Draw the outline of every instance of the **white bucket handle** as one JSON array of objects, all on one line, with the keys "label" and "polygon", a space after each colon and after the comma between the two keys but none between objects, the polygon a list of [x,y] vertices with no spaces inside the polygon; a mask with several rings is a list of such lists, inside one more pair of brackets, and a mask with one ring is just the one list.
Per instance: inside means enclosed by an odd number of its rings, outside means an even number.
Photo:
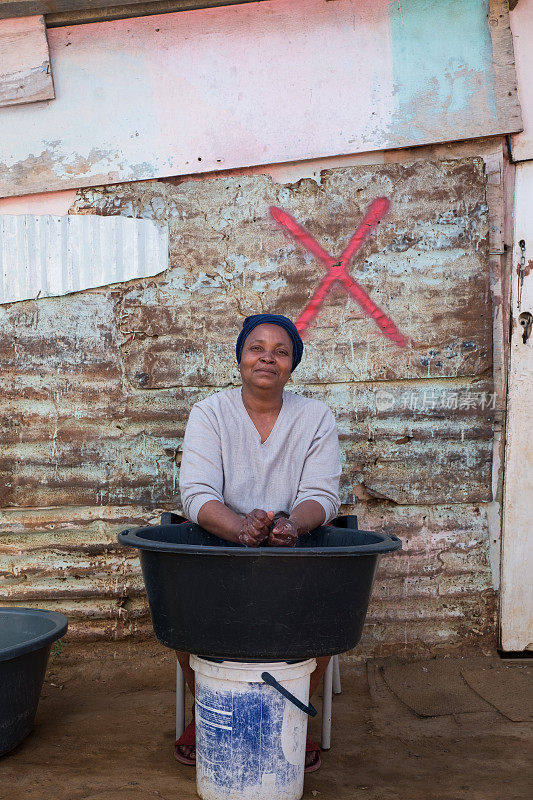
[{"label": "white bucket handle", "polygon": [[271,686],[303,712],[312,717],[316,716],[317,711],[311,703],[307,706],[284,687],[268,672],[264,672],[260,675],[264,682]]}]

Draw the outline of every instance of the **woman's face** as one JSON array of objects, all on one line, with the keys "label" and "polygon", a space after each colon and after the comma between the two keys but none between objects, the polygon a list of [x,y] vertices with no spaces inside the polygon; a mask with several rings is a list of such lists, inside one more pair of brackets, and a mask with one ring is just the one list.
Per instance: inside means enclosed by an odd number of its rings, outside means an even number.
[{"label": "woman's face", "polygon": [[280,326],[268,323],[264,323],[255,327],[245,340],[242,352],[239,367],[244,385],[260,388],[270,388],[278,391],[283,388],[289,379],[291,372],[293,356],[292,342],[288,333]]}]

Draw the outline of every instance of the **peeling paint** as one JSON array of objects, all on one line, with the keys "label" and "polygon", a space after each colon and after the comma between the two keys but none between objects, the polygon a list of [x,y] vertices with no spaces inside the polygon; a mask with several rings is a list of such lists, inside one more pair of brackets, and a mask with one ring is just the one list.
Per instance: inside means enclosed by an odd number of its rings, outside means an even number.
[{"label": "peeling paint", "polygon": [[[4,196],[238,168],[502,134],[522,129],[513,68],[512,43],[505,0],[491,0],[487,19],[487,1],[455,0],[406,0],[405,24],[398,24],[396,3],[385,0],[334,3],[321,0],[270,0],[267,8],[255,3],[48,29],[48,36],[57,95],[54,102],[4,109],[0,121],[3,156],[0,168],[0,194]],[[87,115],[86,97],[95,98],[94,114]]]}]

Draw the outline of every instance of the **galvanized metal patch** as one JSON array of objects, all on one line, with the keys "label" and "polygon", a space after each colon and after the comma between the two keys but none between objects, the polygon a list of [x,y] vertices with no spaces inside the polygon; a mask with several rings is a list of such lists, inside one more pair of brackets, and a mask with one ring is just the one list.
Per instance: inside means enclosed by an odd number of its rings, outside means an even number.
[{"label": "galvanized metal patch", "polygon": [[120,217],[109,218],[97,216],[66,216],[0,215],[0,303],[10,303],[27,299],[68,294],[86,289],[156,275],[168,268],[168,228],[151,220],[137,220]]}]

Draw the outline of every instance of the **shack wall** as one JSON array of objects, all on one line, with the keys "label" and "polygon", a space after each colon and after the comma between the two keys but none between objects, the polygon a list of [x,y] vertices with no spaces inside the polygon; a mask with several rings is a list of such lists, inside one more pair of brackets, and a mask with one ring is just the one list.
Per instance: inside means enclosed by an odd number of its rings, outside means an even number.
[{"label": "shack wall", "polygon": [[[222,173],[181,176],[138,181],[0,200],[2,213],[62,213],[141,218],[169,226],[169,269],[160,276],[111,285],[62,297],[41,298],[0,307],[0,353],[6,369],[1,405],[0,592],[2,602],[64,610],[70,618],[72,639],[120,638],[151,635],[151,625],[136,553],[119,549],[115,537],[123,527],[157,521],[162,509],[180,509],[177,490],[182,436],[191,403],[237,380],[231,348],[243,316],[263,308],[297,316],[313,294],[324,270],[276,226],[267,209],[272,204],[291,212],[331,253],[339,253],[373,199],[382,194],[390,199],[391,210],[351,265],[351,274],[388,315],[406,339],[405,347],[389,341],[338,286],[328,297],[306,337],[307,357],[290,388],[325,399],[337,416],[343,455],[342,511],[358,513],[361,527],[389,529],[404,539],[401,555],[382,560],[362,643],[353,656],[432,654],[444,649],[494,645],[495,601],[498,582],[501,429],[505,399],[508,209],[509,169],[503,137],[494,136],[469,142],[341,155],[338,147],[325,158],[308,160],[293,147],[284,164],[243,167]],[[60,187],[64,184],[27,163],[23,182],[4,190],[5,195]],[[68,186],[88,187],[96,180],[79,159],[68,173]],[[492,28],[508,24],[499,4],[490,4]],[[478,134],[495,132],[485,123],[475,127]]]},{"label": "shack wall", "polygon": [[[72,618],[70,637],[84,639],[150,635],[151,624],[136,554],[117,547],[115,534],[124,527],[156,520],[162,509],[180,508],[177,492],[181,438],[192,402],[236,380],[231,347],[243,313],[270,307],[296,317],[322,273],[268,218],[271,203],[289,209],[334,253],[350,235],[381,182],[389,184],[390,218],[351,270],[411,340],[408,348],[395,347],[342,292],[332,293],[307,339],[308,356],[292,388],[325,399],[337,415],[344,461],[343,510],[358,513],[361,526],[392,529],[405,541],[402,554],[382,561],[363,641],[355,657],[389,653],[418,654],[491,643],[496,626],[490,536],[497,553],[497,527],[490,528],[493,509],[492,460],[499,408],[492,381],[494,280],[490,270],[489,229],[500,229],[499,202],[487,203],[487,172],[503,154],[501,140],[469,145],[485,157],[465,157],[465,147],[447,148],[445,160],[428,151],[398,151],[398,163],[335,168],[320,172],[320,164],[299,166],[301,172],[318,170],[320,179],[280,185],[267,176],[246,175],[126,184],[79,191],[70,213],[132,216],[170,222],[170,269],[161,276],[67,296],[14,304],[3,308],[3,353],[11,374],[5,386],[2,522],[2,595],[6,602],[63,609]],[[432,235],[432,273],[416,246]],[[400,291],[388,282],[399,268],[408,269]],[[347,213],[347,194],[358,200]],[[319,359],[325,349],[334,368]]]}]

